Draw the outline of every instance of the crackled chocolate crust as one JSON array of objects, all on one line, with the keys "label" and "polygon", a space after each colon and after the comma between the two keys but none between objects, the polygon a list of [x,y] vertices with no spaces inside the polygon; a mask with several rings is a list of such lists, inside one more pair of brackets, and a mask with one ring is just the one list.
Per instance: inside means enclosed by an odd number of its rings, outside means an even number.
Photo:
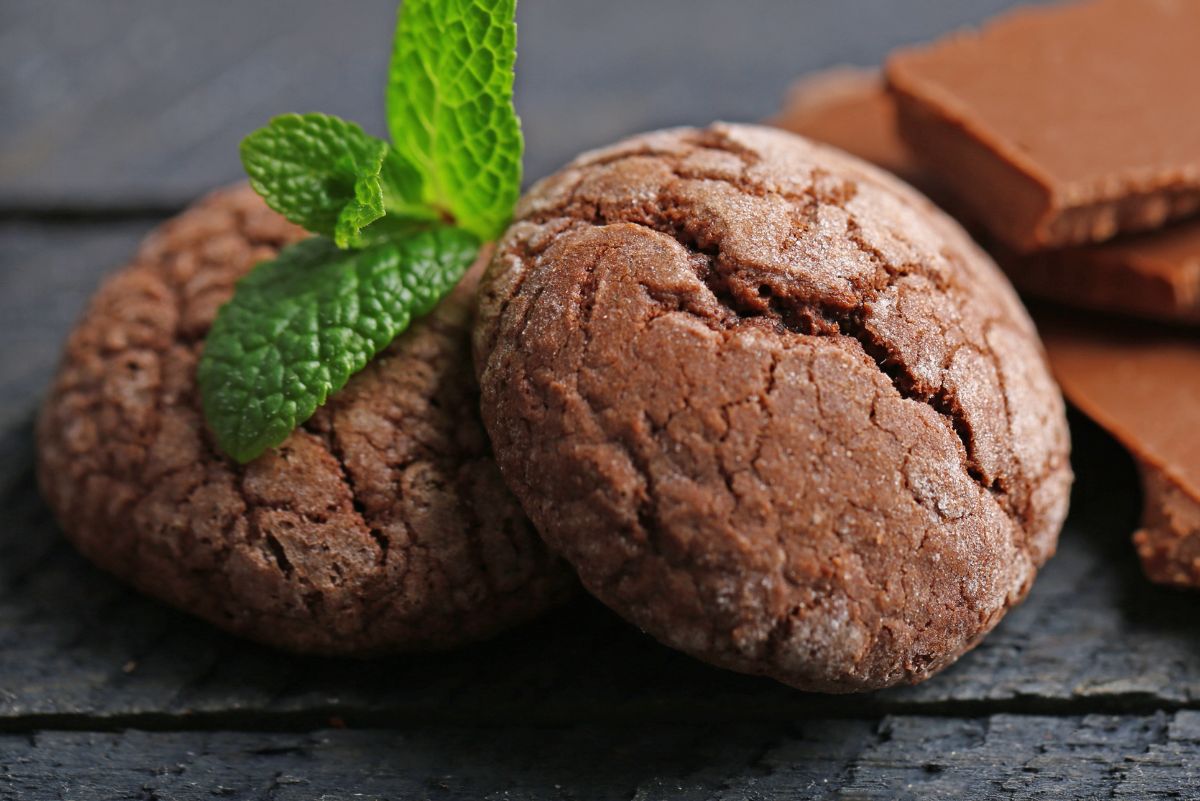
[{"label": "crackled chocolate crust", "polygon": [[484,276],[474,340],[484,419],[505,479],[550,545],[573,563],[588,590],[663,642],[721,666],[767,675],[808,690],[850,691],[918,681],[956,660],[1027,593],[1037,569],[1053,552],[1069,496],[1068,436],[1062,403],[1027,315],[991,261],[945,216],[914,191],[865,163],[786,133],[746,125],[650,133],[586,155],[531,189]]},{"label": "crackled chocolate crust", "polygon": [[61,368],[38,421],[39,479],[45,495],[67,535],[88,558],[147,593],[241,635],[294,650],[346,654],[447,647],[485,637],[533,617],[567,595],[570,569],[549,555],[500,478],[477,415],[477,391],[470,368],[469,307],[478,269],[429,317],[416,323],[279,448],[242,467],[217,452],[199,409],[194,370],[207,328],[236,281],[256,263],[304,235],[243,187],[214,194],[151,234],[130,266],[106,280],[68,342]]}]

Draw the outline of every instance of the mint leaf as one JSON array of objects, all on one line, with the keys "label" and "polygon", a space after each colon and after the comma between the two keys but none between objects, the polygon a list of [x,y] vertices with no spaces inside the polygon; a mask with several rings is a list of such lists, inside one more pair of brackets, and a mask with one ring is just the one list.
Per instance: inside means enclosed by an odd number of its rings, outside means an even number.
[{"label": "mint leaf", "polygon": [[[254,188],[271,207],[311,232],[331,237],[342,248],[360,245],[362,229],[384,215],[389,202],[400,213],[429,217],[431,213],[411,205],[419,196],[419,185],[414,168],[401,164],[402,158],[391,152],[387,143],[364,133],[359,126],[330,115],[314,113],[305,115],[289,114],[273,118],[268,125],[244,138],[240,150],[243,164]],[[386,173],[383,168],[385,161],[391,162]]]},{"label": "mint leaf", "polygon": [[258,265],[237,287],[233,299],[221,308],[208,335],[197,373],[205,415],[222,449],[244,462],[282,441],[417,316],[430,310],[458,281],[477,254],[480,240],[498,237],[510,219],[520,188],[523,141],[512,98],[516,35],[514,0],[407,0],[398,18],[387,97],[392,145],[368,135],[355,124],[324,114],[283,115],[244,139],[241,158],[253,186],[270,207],[319,236],[282,251],[275,260]]},{"label": "mint leaf", "polygon": [[387,119],[394,147],[410,161],[422,179],[422,200],[452,214],[458,224],[485,240],[497,237],[508,223],[520,189],[523,140],[512,100],[516,39],[515,0],[405,0],[399,13],[387,93]]},{"label": "mint leaf", "polygon": [[316,236],[283,250],[275,260],[261,263],[238,284],[233,299],[221,308],[208,335],[197,373],[205,415],[222,449],[243,463],[280,443],[335,391],[408,326],[413,317],[428,313],[459,280],[478,253],[478,239],[461,229],[436,227],[354,251],[339,250],[330,240]]},{"label": "mint leaf", "polygon": [[423,179],[409,160],[399,154],[394,148],[389,147],[381,168],[381,180],[383,191],[385,209],[388,215],[406,222],[419,221],[436,221],[441,216],[436,209],[430,207],[422,198]]}]

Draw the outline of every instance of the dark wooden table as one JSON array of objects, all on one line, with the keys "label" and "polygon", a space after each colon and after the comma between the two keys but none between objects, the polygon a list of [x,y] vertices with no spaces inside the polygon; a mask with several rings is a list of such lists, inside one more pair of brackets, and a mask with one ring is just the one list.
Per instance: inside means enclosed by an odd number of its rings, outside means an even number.
[{"label": "dark wooden table", "polygon": [[[1139,512],[1136,478],[1126,455],[1086,421],[1073,419],[1078,481],[1062,546],[1025,603],[959,664],[922,686],[851,697],[809,696],[764,680],[717,671],[664,649],[586,599],[498,641],[452,654],[360,662],[299,658],[240,642],[125,589],[74,554],[53,525],[33,483],[30,420],[70,323],[103,273],[123,263],[147,229],[210,188],[237,178],[236,141],[274,112],[323,110],[347,115],[381,132],[381,94],[394,0],[52,0],[4,0],[0,5],[0,683],[0,799],[388,799],[1200,798],[1200,598],[1145,583],[1127,538]],[[522,0],[519,102],[527,131],[529,177],[544,174],[579,150],[639,129],[718,118],[758,119],[772,112],[795,74],[837,63],[876,64],[891,47],[984,18],[1007,0],[737,0]]]}]

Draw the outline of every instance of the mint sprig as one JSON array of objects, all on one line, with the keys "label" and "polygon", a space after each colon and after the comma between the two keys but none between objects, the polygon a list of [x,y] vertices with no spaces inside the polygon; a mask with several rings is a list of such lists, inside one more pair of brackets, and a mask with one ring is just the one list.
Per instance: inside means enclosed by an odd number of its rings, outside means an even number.
[{"label": "mint sprig", "polygon": [[220,309],[207,338],[197,373],[205,416],[221,448],[239,461],[248,461],[281,442],[382,349],[455,286],[478,253],[481,240],[498,237],[510,219],[520,189],[522,138],[511,96],[515,53],[515,0],[408,0],[400,10],[387,91],[387,117],[393,143],[366,134],[358,125],[324,114],[282,115],[244,139],[241,158],[252,185],[270,207],[317,236],[282,250],[276,259],[259,264],[237,286],[232,300]]},{"label": "mint sprig", "polygon": [[396,147],[409,156],[422,179],[423,201],[448,210],[461,225],[484,239],[497,237],[507,224],[519,195],[523,137],[512,103],[512,79],[515,60],[515,0],[445,0],[441,2],[406,2],[399,15],[387,94],[387,117],[389,130]]},{"label": "mint sprig", "polygon": [[248,461],[285,438],[401,332],[407,328],[412,318],[429,312],[443,295],[455,286],[478,253],[479,241],[466,230],[437,226],[396,241],[385,241],[360,250],[341,250],[325,237],[314,237],[288,248],[275,260],[263,263],[239,283],[235,297],[221,308],[212,326],[198,374],[201,385],[213,388],[204,395],[204,410],[223,450],[240,461]]},{"label": "mint sprig", "polygon": [[265,127],[246,137],[240,145],[241,157],[252,186],[273,209],[310,231],[330,237],[342,248],[361,245],[361,230],[385,214],[382,169],[389,147],[385,141],[368,135],[357,125],[329,115],[314,113],[302,115],[289,114],[276,117]]}]

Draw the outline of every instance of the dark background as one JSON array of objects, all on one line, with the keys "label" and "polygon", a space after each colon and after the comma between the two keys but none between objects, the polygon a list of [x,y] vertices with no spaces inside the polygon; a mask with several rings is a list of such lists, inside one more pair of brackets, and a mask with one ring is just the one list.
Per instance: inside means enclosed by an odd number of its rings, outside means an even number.
[{"label": "dark background", "polygon": [[[367,663],[295,658],[240,642],[124,589],[77,557],[57,532],[32,483],[30,419],[67,329],[101,275],[123,263],[149,228],[209,189],[239,177],[236,142],[276,112],[317,110],[340,114],[382,134],[382,95],[394,0],[0,0],[0,523],[0,798],[456,798],[770,799],[781,798],[1200,798],[1200,599],[1145,583],[1127,539],[1139,512],[1135,474],[1125,454],[1085,421],[1073,419],[1079,480],[1062,546],[1027,600],[961,663],[921,686],[850,697],[811,696],[763,680],[717,671],[660,647],[586,599],[491,644],[448,655],[404,657]],[[837,64],[876,64],[894,46],[927,39],[1011,5],[1003,0],[614,0],[521,0],[517,101],[527,137],[527,178],[538,178],[584,149],[635,131],[671,124],[760,119],[776,111],[789,82],[802,72]]]},{"label": "dark background", "polygon": [[[322,110],[358,121],[371,133],[383,135],[383,88],[396,2],[387,0],[5,0],[0,5],[0,202],[9,208],[91,208],[176,206],[219,183],[240,177],[236,146],[240,138],[276,113]],[[703,124],[715,119],[754,121],[775,112],[789,82],[802,72],[839,63],[874,65],[894,46],[922,41],[964,24],[978,21],[1014,3],[1000,0],[520,0],[517,103],[527,137],[527,174],[536,179],[580,152],[629,133],[672,124]]]}]

